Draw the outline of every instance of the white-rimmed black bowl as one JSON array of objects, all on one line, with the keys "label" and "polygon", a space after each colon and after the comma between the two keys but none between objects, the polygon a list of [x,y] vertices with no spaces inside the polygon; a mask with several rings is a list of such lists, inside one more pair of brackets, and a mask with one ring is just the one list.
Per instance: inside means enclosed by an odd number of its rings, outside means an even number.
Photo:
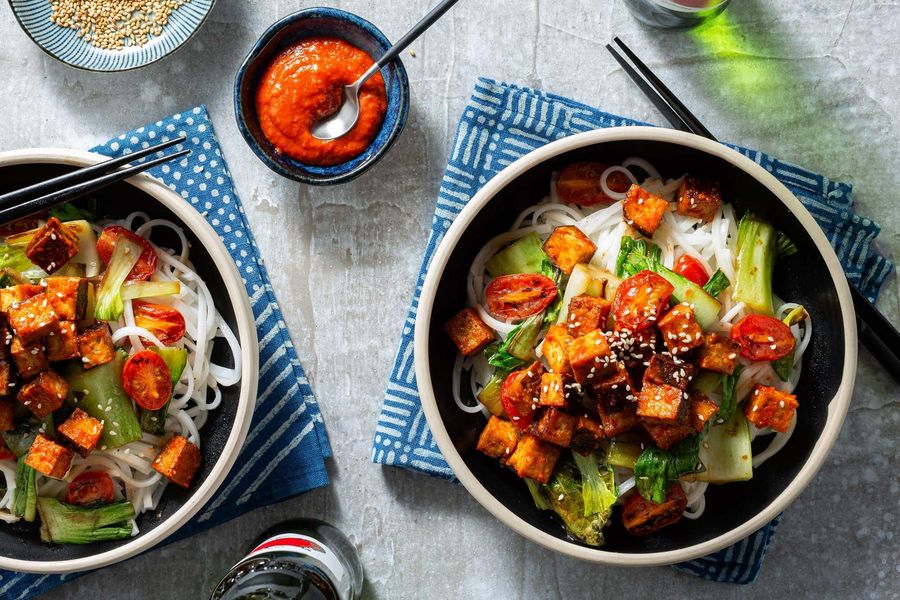
[{"label": "white-rimmed black bowl", "polygon": [[[801,493],[822,465],[839,432],[851,399],[857,360],[856,324],[849,288],[837,258],[826,237],[799,200],[761,166],[725,146],[691,134],[649,127],[628,127],[593,131],[566,138],[531,152],[499,173],[470,201],[447,232],[430,265],[419,303],[414,343],[416,376],[426,417],[439,448],[460,481],[480,504],[518,533],[554,551],[598,563],[632,566],[671,564],[702,556],[733,544],[771,521]],[[694,521],[685,519],[651,537],[639,538],[626,534],[616,512],[606,532],[606,546],[598,549],[570,540],[553,514],[536,508],[520,478],[474,448],[485,417],[461,412],[452,400],[451,383],[456,349],[442,330],[442,324],[466,304],[466,276],[477,251],[490,239],[508,229],[521,210],[539,201],[547,192],[551,173],[578,160],[593,160],[616,165],[629,156],[645,157],[667,177],[689,173],[720,179],[724,196],[737,210],[752,209],[789,235],[800,252],[778,264],[773,287],[780,297],[803,304],[811,313],[814,325],[811,343],[804,356],[803,369],[796,391],[800,404],[796,428],[786,447],[756,470],[751,481],[708,487],[704,516]]]},{"label": "white-rimmed black bowl", "polygon": [[[222,388],[222,403],[210,415],[200,434],[202,462],[192,484],[188,490],[172,485],[168,486],[157,509],[138,516],[139,535],[130,539],[83,545],[49,545],[41,542],[37,523],[0,524],[0,568],[34,573],[58,573],[87,570],[119,562],[146,550],[177,531],[211,498],[227,476],[242,446],[249,428],[255,402],[258,374],[257,338],[251,306],[235,264],[212,227],[178,194],[145,173],[95,193],[102,218],[119,218],[139,209],[153,218],[168,219],[181,225],[191,245],[191,260],[216,300],[216,308],[235,333],[241,345],[241,380],[239,384]],[[33,149],[0,153],[0,194],[109,158],[88,152],[58,149]],[[229,366],[232,359],[228,351],[218,344],[212,360]],[[177,248],[179,243],[177,237],[166,239],[161,230],[159,239],[153,236],[155,242]]]}]

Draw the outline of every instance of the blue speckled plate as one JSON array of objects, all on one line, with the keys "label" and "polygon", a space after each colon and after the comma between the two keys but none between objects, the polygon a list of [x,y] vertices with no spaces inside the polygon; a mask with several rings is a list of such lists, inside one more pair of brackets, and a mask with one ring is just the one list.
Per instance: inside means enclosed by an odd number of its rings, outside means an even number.
[{"label": "blue speckled plate", "polygon": [[49,0],[8,0],[11,8],[22,28],[41,49],[51,56],[68,65],[85,70],[107,72],[131,70],[145,66],[161,59],[173,52],[190,39],[203,23],[212,9],[216,0],[191,0],[172,12],[161,34],[152,38],[146,45],[139,47],[130,47],[119,50],[109,50],[98,48],[78,37],[75,30],[58,26],[50,22],[51,6]]}]

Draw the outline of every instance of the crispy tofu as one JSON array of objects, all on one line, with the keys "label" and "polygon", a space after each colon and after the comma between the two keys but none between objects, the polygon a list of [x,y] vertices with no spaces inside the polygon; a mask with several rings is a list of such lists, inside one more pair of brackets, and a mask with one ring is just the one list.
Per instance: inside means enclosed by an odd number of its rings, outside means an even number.
[{"label": "crispy tofu", "polygon": [[519,477],[532,479],[541,484],[547,483],[563,450],[561,447],[543,441],[531,434],[525,434],[519,441],[507,463],[516,472]]},{"label": "crispy tofu", "polygon": [[758,428],[769,428],[782,433],[786,432],[790,425],[798,404],[796,396],[762,384],[756,384],[750,394],[749,398],[744,407],[746,419]]},{"label": "crispy tofu", "polygon": [[718,412],[719,406],[704,394],[698,391],[695,391],[690,394],[689,401],[690,403],[689,408],[691,424],[696,432],[700,433]]},{"label": "crispy tofu", "polygon": [[38,419],[42,419],[61,407],[68,393],[69,387],[68,382],[61,376],[50,370],[42,371],[35,379],[23,385],[17,396],[18,400],[32,412]]},{"label": "crispy tofu", "polygon": [[693,426],[686,419],[682,419],[677,422],[669,425],[644,421],[642,425],[658,447],[664,450],[669,450],[682,440],[695,433]]},{"label": "crispy tofu", "polygon": [[11,367],[10,363],[4,360],[0,360],[0,397],[7,397],[15,386],[12,376]]},{"label": "crispy tofu", "polygon": [[572,436],[570,444],[571,449],[585,455],[597,450],[605,436],[602,423],[596,419],[586,415],[582,415],[578,417]]},{"label": "crispy tofu", "polygon": [[561,374],[569,373],[571,369],[568,358],[568,347],[572,339],[564,325],[555,324],[550,326],[546,334],[541,347],[542,354],[553,372]]},{"label": "crispy tofu", "polygon": [[680,187],[677,197],[677,210],[679,214],[699,219],[705,222],[711,222],[722,203],[722,198],[719,183],[714,180],[703,179],[687,174]]},{"label": "crispy tofu", "polygon": [[522,408],[525,413],[531,414],[536,407],[540,398],[542,377],[544,373],[544,367],[539,361],[535,361],[528,368],[513,372],[504,383],[502,393],[509,397],[514,404]]},{"label": "crispy tofu", "polygon": [[613,331],[617,339],[611,340],[611,344],[639,387],[646,367],[645,363],[649,362],[656,351],[658,338],[656,329],[651,327],[632,332]]},{"label": "crispy tofu", "polygon": [[567,274],[571,274],[575,266],[580,263],[585,263],[590,261],[597,249],[596,245],[580,230],[574,226],[562,226],[556,228],[544,243],[542,248],[547,255],[560,270]]},{"label": "crispy tofu", "polygon": [[592,379],[601,379],[615,371],[615,365],[616,359],[611,350],[607,339],[602,331],[596,330],[586,335],[575,339],[568,345],[567,351],[569,360],[576,382],[582,385]]},{"label": "crispy tofu", "polygon": [[13,337],[10,349],[11,355],[20,376],[26,380],[49,368],[49,363],[46,354],[45,346],[40,342],[28,345],[24,345],[20,337]]},{"label": "crispy tofu", "polygon": [[695,367],[691,364],[663,354],[656,354],[650,359],[649,364],[644,374],[643,381],[645,386],[648,382],[657,385],[666,385],[674,387],[682,391],[686,389],[694,374]]},{"label": "crispy tofu", "polygon": [[703,331],[695,317],[693,309],[687,303],[680,303],[670,309],[657,323],[664,343],[671,354],[676,355],[683,355],[704,344]]},{"label": "crispy tofu", "polygon": [[673,386],[664,384],[660,385],[645,380],[641,391],[638,397],[637,415],[646,421],[664,424],[673,424],[684,414],[686,406],[685,393],[681,390]]},{"label": "crispy tofu", "polygon": [[59,321],[58,317],[50,304],[46,295],[42,293],[10,307],[8,314],[8,320],[16,336],[20,337],[25,344],[29,344],[46,337],[48,333],[54,329]]},{"label": "crispy tofu", "polygon": [[609,412],[601,405],[597,404],[597,410],[603,429],[604,434],[610,438],[620,435],[632,429],[641,422],[637,415],[634,403],[629,403],[624,409],[616,412]]},{"label": "crispy tofu", "polygon": [[74,321],[60,321],[54,331],[51,331],[46,339],[47,355],[47,359],[52,362],[66,360],[79,357],[78,335]]},{"label": "crispy tofu", "polygon": [[12,306],[28,299],[43,292],[44,288],[42,286],[34,284],[20,284],[0,290],[0,312],[7,313]]},{"label": "crispy tofu", "polygon": [[492,415],[480,436],[477,445],[477,450],[491,457],[504,460],[512,453],[521,435],[520,430],[511,422]]},{"label": "crispy tofu", "polygon": [[29,260],[49,274],[53,273],[60,269],[79,252],[79,241],[78,236],[61,223],[57,217],[51,217],[45,225],[38,230],[26,248],[25,253]]},{"label": "crispy tofu", "polygon": [[606,411],[611,413],[621,411],[630,403],[634,401],[636,394],[629,374],[623,363],[617,362],[615,372],[601,380],[592,380],[584,387],[587,394],[596,404],[602,404]]},{"label": "crispy tofu", "polygon": [[104,364],[113,360],[115,354],[115,350],[108,327],[105,323],[98,323],[83,332],[78,338],[78,351],[82,358],[83,366],[87,369]]},{"label": "crispy tofu", "polygon": [[541,387],[539,399],[539,405],[546,407],[565,408],[567,404],[566,402],[564,385],[565,385],[564,375],[556,373],[545,373],[541,375]]},{"label": "crispy tofu", "polygon": [[79,277],[61,277],[49,277],[45,280],[47,284],[46,289],[47,296],[54,311],[62,321],[76,321],[84,318],[87,302],[87,280]]},{"label": "crispy tofu", "polygon": [[101,421],[89,415],[80,408],[76,408],[69,418],[57,427],[57,433],[62,443],[77,452],[83,457],[88,456],[96,447],[100,439],[103,429],[103,425]]},{"label": "crispy tofu", "polygon": [[647,237],[651,237],[659,225],[668,207],[668,202],[664,199],[652,194],[635,184],[630,187],[623,202],[624,221]]},{"label": "crispy tofu", "polygon": [[170,439],[152,463],[152,468],[174,483],[184,488],[188,488],[200,464],[201,456],[199,448],[181,435],[176,435]]},{"label": "crispy tofu", "polygon": [[496,338],[493,331],[480,317],[475,309],[467,307],[445,323],[444,330],[450,337],[463,356],[470,356],[482,350]]},{"label": "crispy tofu", "polygon": [[598,329],[605,330],[612,304],[606,299],[585,294],[572,297],[569,303],[566,324],[569,335],[573,337],[580,337]]},{"label": "crispy tofu", "polygon": [[26,457],[25,464],[29,466],[45,476],[57,479],[63,479],[69,469],[74,455],[72,451],[39,433],[36,437]]},{"label": "crispy tofu", "polygon": [[737,366],[740,347],[737,342],[727,337],[722,336],[716,333],[707,333],[704,339],[704,344],[699,353],[698,366],[711,371],[731,375]]},{"label": "crispy tofu", "polygon": [[10,431],[15,429],[14,416],[14,409],[12,400],[0,400],[0,431]]},{"label": "crispy tofu", "polygon": [[534,434],[543,440],[557,445],[563,447],[569,447],[577,421],[577,417],[568,414],[556,408],[551,408],[545,409],[534,427]]}]

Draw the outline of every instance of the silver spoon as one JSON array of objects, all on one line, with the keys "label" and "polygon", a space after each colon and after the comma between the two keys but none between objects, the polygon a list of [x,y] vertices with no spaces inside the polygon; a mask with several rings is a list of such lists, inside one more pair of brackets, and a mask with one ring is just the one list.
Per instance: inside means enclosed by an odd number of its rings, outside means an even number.
[{"label": "silver spoon", "polygon": [[311,132],[314,137],[323,140],[329,140],[338,138],[344,135],[354,127],[359,117],[359,90],[365,82],[383,67],[395,59],[410,43],[416,39],[459,0],[443,0],[427,14],[406,34],[397,42],[354,83],[343,87],[343,99],[340,109],[331,115],[320,120],[312,126]]}]

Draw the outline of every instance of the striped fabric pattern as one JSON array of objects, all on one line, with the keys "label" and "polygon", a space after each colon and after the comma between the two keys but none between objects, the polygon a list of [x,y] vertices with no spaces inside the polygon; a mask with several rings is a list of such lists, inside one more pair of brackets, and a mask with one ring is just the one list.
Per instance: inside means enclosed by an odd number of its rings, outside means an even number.
[{"label": "striped fabric pattern", "polygon": [[87,70],[108,72],[134,69],[156,62],[174,51],[193,36],[203,23],[212,9],[216,0],[192,0],[184,4],[172,13],[161,34],[152,38],[147,44],[115,50],[98,48],[78,37],[75,30],[58,26],[50,21],[51,5],[48,0],[10,0],[11,9],[24,30],[40,48],[50,55],[71,66]]},{"label": "striped fabric pattern", "polygon": [[[498,172],[528,152],[562,137],[603,127],[645,125],[634,120],[610,114],[547,92],[481,78],[476,83],[474,91],[458,125],[454,143],[438,197],[431,233],[427,243],[411,306],[402,331],[400,346],[390,376],[373,443],[372,461],[451,479],[453,474],[434,441],[422,410],[415,379],[413,351],[413,335],[418,304],[428,265],[450,224],[476,192]],[[872,243],[881,229],[876,223],[853,212],[852,187],[754,150],[731,146],[772,173],[803,202],[829,237],[851,282],[857,285],[870,300],[875,300],[893,265],[873,249]],[[765,550],[776,526],[776,520],[737,545],[705,558],[680,566],[684,570],[711,580],[746,583],[757,577]]]},{"label": "striped fabric pattern", "polygon": [[[175,148],[190,148],[192,153],[177,163],[159,166],[148,171],[178,193],[202,214],[219,235],[235,261],[251,301],[258,334],[260,371],[255,413],[244,447],[229,475],[212,499],[193,519],[166,542],[186,537],[229,520],[253,509],[280,501],[328,483],[325,461],[331,454],[328,438],[318,405],[296,353],[227,167],[205,107],[199,106],[120,136],[91,150],[109,156],[118,156],[184,134],[188,140]],[[22,600],[44,592],[79,574],[43,576],[0,571],[0,599]]]}]

